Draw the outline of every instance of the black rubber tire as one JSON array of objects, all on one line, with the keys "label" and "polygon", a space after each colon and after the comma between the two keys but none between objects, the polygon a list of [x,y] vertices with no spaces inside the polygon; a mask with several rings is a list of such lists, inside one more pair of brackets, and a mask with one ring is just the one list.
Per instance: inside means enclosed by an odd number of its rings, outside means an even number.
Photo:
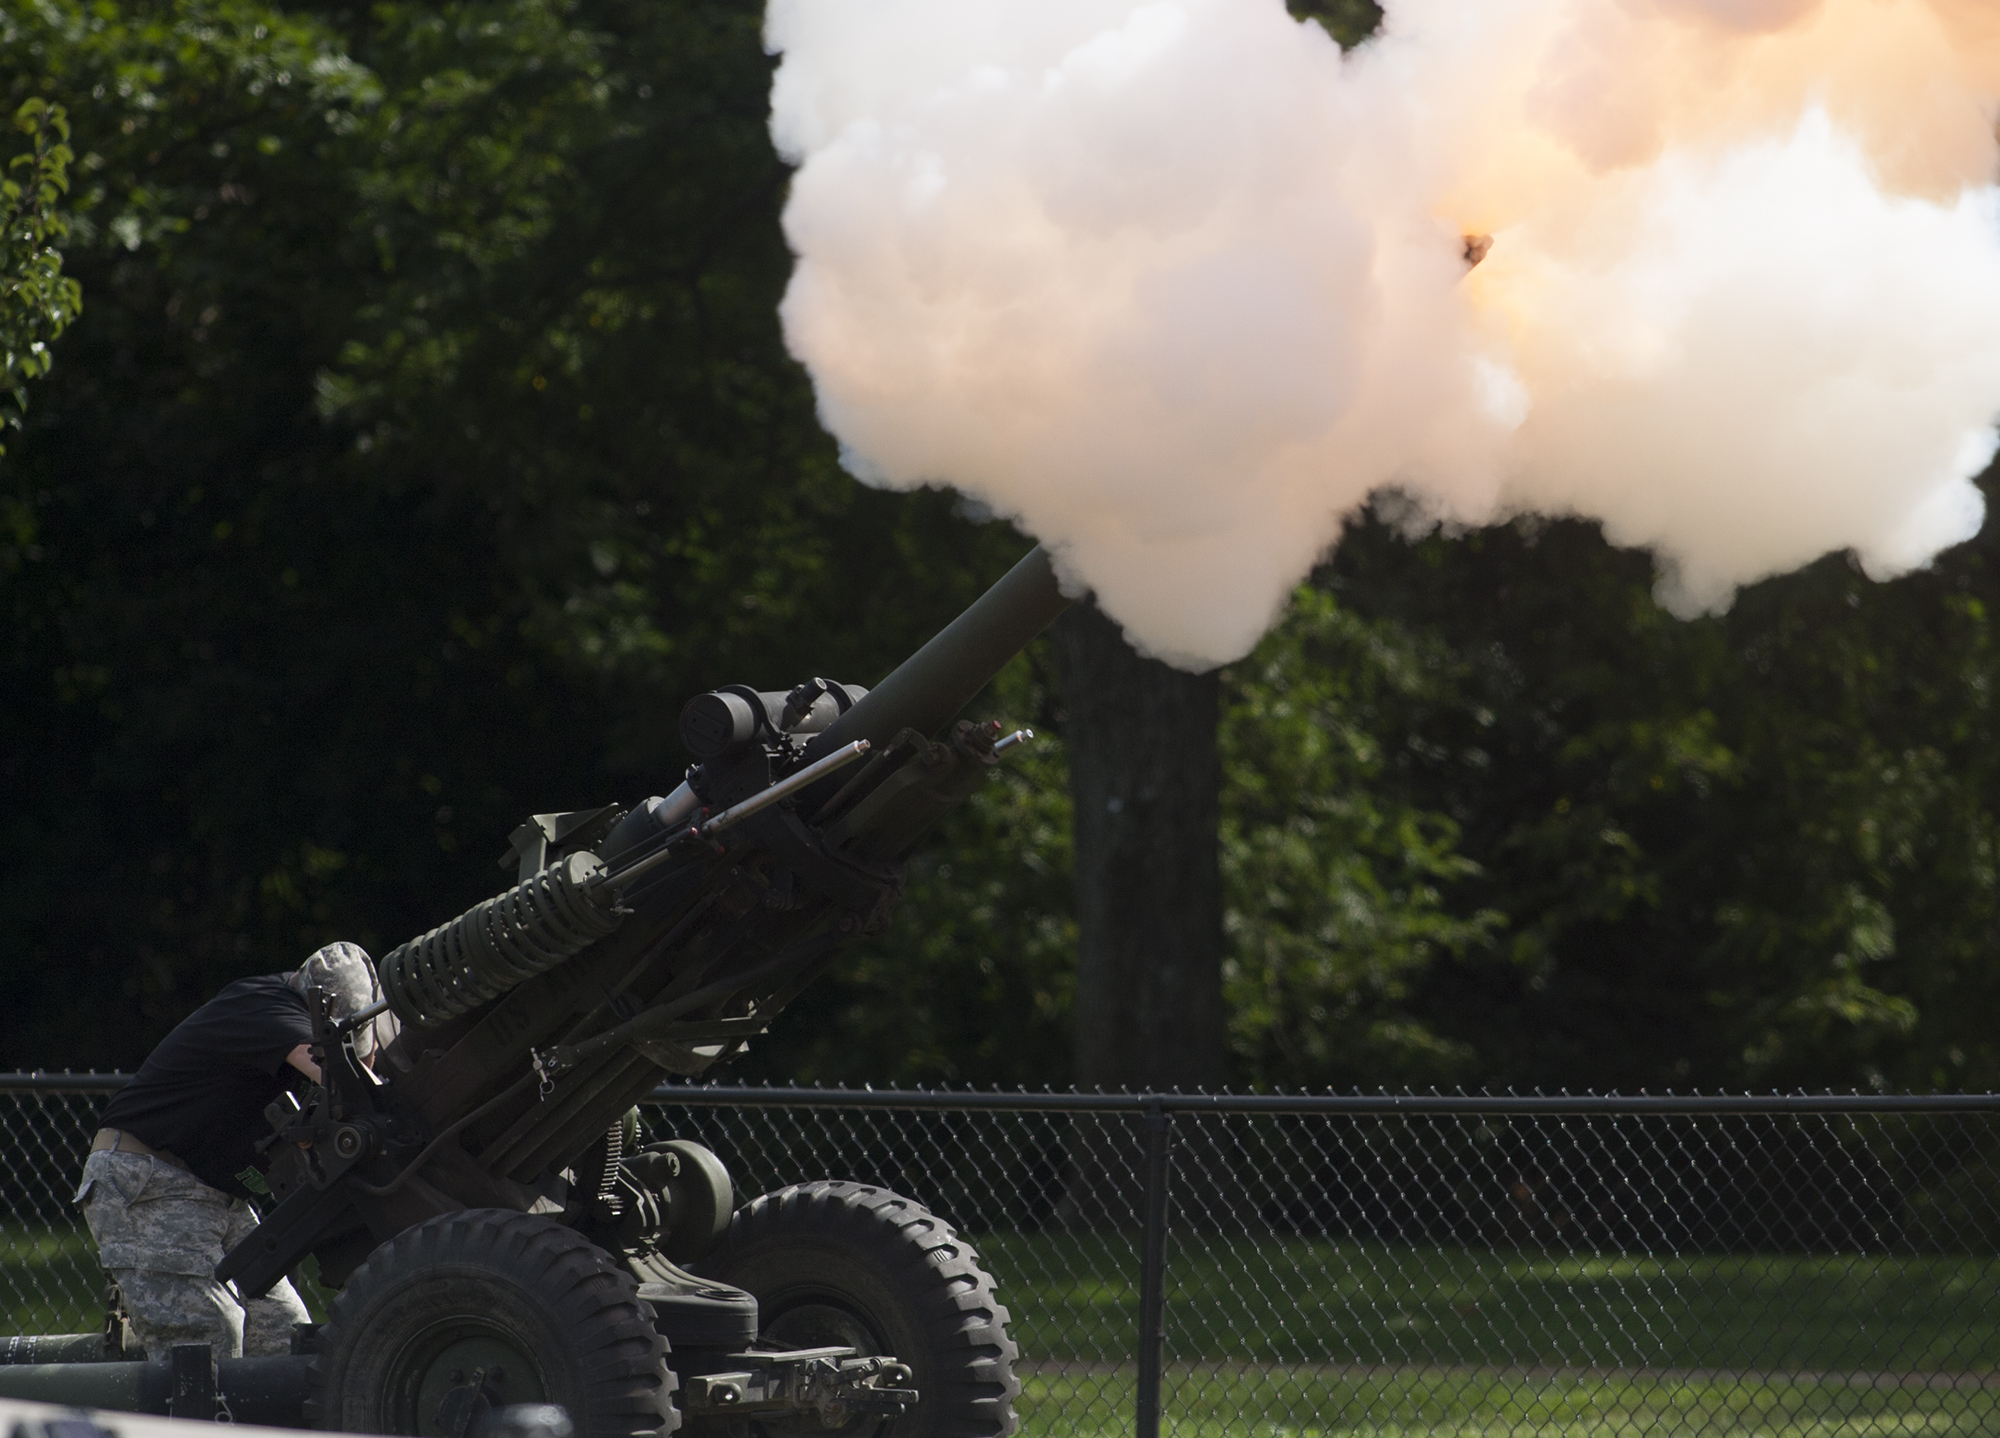
[{"label": "black rubber tire", "polygon": [[551,1218],[484,1208],[444,1215],[407,1230],[373,1252],[331,1303],[309,1370],[305,1420],[317,1429],[376,1434],[439,1434],[423,1385],[435,1386],[452,1344],[525,1355],[534,1367],[502,1383],[504,1402],[548,1401],[568,1409],[578,1438],[653,1438],[676,1431],[675,1380],[650,1307],[637,1297],[635,1279],[601,1249]]},{"label": "black rubber tire", "polygon": [[[888,1190],[849,1182],[819,1181],[767,1193],[738,1210],[712,1253],[694,1268],[701,1276],[746,1289],[758,1298],[763,1338],[792,1348],[846,1343],[909,1363],[920,1398],[914,1409],[895,1418],[858,1415],[837,1431],[858,1438],[1003,1438],[1016,1432],[1017,1348],[1007,1332],[1008,1315],[971,1245],[929,1210]],[[751,1426],[765,1435],[826,1434],[816,1415]]]}]

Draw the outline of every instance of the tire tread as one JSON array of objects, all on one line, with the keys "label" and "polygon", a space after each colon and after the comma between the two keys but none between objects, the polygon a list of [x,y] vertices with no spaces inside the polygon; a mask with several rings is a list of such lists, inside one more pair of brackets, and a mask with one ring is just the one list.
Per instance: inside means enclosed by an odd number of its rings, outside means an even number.
[{"label": "tire tread", "polygon": [[586,1385],[584,1412],[571,1414],[580,1438],[664,1438],[680,1426],[672,1394],[677,1386],[649,1308],[637,1295],[636,1281],[587,1239],[549,1219],[501,1209],[463,1210],[416,1225],[377,1248],[333,1299],[308,1368],[304,1420],[314,1428],[329,1428],[338,1421],[340,1404],[327,1396],[328,1385],[343,1381],[345,1349],[373,1319],[374,1311],[416,1283],[457,1272],[507,1283],[551,1316],[561,1330],[575,1337],[576,1365]]},{"label": "tire tread", "polygon": [[[1007,1438],[1016,1431],[1019,1383],[1013,1369],[1019,1352],[1007,1329],[1009,1315],[974,1250],[950,1224],[920,1204],[884,1188],[846,1181],[824,1180],[791,1186],[762,1196],[739,1209],[713,1251],[697,1266],[700,1273],[729,1283],[731,1272],[767,1243],[803,1239],[839,1249],[879,1269],[914,1300],[915,1315],[930,1338],[929,1381],[920,1385],[918,1438]],[[904,1438],[905,1424],[899,1420],[889,1431]]]}]

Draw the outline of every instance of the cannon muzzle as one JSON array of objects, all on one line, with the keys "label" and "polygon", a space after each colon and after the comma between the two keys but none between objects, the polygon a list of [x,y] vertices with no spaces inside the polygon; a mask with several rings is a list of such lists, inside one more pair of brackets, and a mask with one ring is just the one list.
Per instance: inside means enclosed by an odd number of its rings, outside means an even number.
[{"label": "cannon muzzle", "polygon": [[933,734],[962,709],[1014,655],[1048,627],[1072,601],[1060,592],[1046,549],[1038,545],[966,610],[805,746],[805,757],[810,761],[858,739],[882,746],[905,728]]}]

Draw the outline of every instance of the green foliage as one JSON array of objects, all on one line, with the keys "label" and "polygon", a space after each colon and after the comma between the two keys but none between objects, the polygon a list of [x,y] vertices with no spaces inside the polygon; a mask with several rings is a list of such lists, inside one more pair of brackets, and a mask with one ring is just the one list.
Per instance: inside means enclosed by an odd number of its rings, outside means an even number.
[{"label": "green foliage", "polygon": [[68,186],[68,167],[74,156],[66,142],[71,132],[63,107],[32,96],[14,109],[14,127],[27,137],[29,147],[0,167],[0,393],[12,406],[0,406],[0,432],[17,427],[28,405],[26,382],[47,373],[54,359],[49,347],[81,308],[81,290],[75,279],[63,276],[60,246],[68,231],[58,205]]},{"label": "green foliage", "polygon": [[1440,1034],[1475,1047],[1480,1074],[1521,1083],[1601,1085],[1859,1083],[1954,1087],[1994,1083],[2000,1056],[1968,1014],[1990,1012],[1995,990],[1976,954],[1995,916],[1990,538],[1951,551],[1928,573],[1873,585],[1839,557],[1747,590],[1727,615],[1683,623],[1653,603],[1648,557],[1610,549],[1593,527],[1571,522],[1515,526],[1409,544],[1372,519],[1352,529],[1326,577],[1334,592],[1370,619],[1433,638],[1447,653],[1434,688],[1402,697],[1377,730],[1396,751],[1384,781],[1414,804],[1460,821],[1460,852],[1477,866],[1450,893],[1454,912],[1505,914],[1494,941],[1435,964],[1413,1003]]},{"label": "green foliage", "polygon": [[[939,492],[878,494],[844,476],[774,317],[791,262],[776,221],[787,180],[765,131],[770,68],[754,0],[473,0],[294,7],[244,0],[39,0],[0,9],[0,105],[31,120],[27,152],[9,163],[8,240],[37,254],[36,290],[7,290],[7,352],[33,356],[35,395],[0,470],[0,969],[8,990],[0,1064],[134,1064],[163,1028],[229,977],[278,968],[334,936],[385,949],[490,893],[504,836],[523,814],[664,791],[680,776],[673,720],[687,694],[730,680],[782,686],[814,673],[871,683],[975,595],[1024,545]],[[1840,558],[1752,588],[1727,616],[1683,624],[1653,604],[1651,562],[1570,521],[1407,539],[1365,515],[1275,634],[1225,676],[1223,841],[1231,1030],[1242,1077],[1261,1083],[1868,1084],[1962,1087],[2000,1082],[2000,971],[1988,958],[2000,907],[1994,542],[1983,538],[1895,585],[1866,583]],[[943,827],[892,926],[795,1007],[745,1071],[783,1077],[1044,1083],[1066,1079],[1074,944],[1062,699],[1038,648],[1004,674],[979,711],[1033,724],[1043,739]],[[1350,45],[1376,23],[1372,5],[1303,5]]]},{"label": "green foliage", "polygon": [[1222,848],[1229,955],[1224,968],[1233,1042],[1244,1078],[1263,1084],[1363,1084],[1392,1075],[1408,1080],[1453,1078],[1468,1068],[1472,1050],[1439,1037],[1410,1009],[1411,990],[1434,961],[1480,943],[1500,920],[1496,911],[1452,912],[1446,890],[1477,871],[1457,850],[1458,826],[1446,816],[1417,809],[1383,787],[1385,708],[1432,694],[1442,654],[1392,625],[1362,621],[1324,592],[1305,587],[1296,595],[1285,622],[1227,676],[1221,740],[1224,758]]},{"label": "green foliage", "polygon": [[10,982],[24,1002],[9,1018],[6,1047],[30,1064],[53,1052],[124,1063],[204,991],[348,922],[379,934],[364,897],[408,841],[357,858],[385,787],[418,792],[420,773],[393,777],[394,753],[358,714],[370,687],[431,635],[376,582],[426,546],[331,467],[332,447],[306,404],[315,370],[354,299],[332,248],[354,211],[329,172],[370,93],[366,78],[317,24],[264,6],[196,1],[125,8],[50,2],[0,17],[1,84],[62,99],[75,123],[70,261],[94,301],[72,327],[0,484],[15,522],[0,539],[8,581],[0,670],[12,730],[0,769],[9,797],[0,901]]},{"label": "green foliage", "polygon": [[220,0],[125,6],[52,0],[0,16],[0,87],[59,98],[76,121],[71,264],[92,294],[5,475],[0,690],[11,728],[0,762],[0,959],[14,995],[0,1039],[9,1063],[135,1064],[153,1037],[227,978],[277,968],[336,935],[382,950],[491,892],[504,836],[524,813],[663,791],[679,779],[673,719],[688,693],[733,679],[775,687],[817,671],[872,682],[1017,554],[1017,536],[960,519],[948,495],[879,496],[841,476],[774,318],[789,261],[775,222],[784,180],[763,127],[769,72],[754,5],[501,4],[300,11]]},{"label": "green foliage", "polygon": [[1382,18],[1381,9],[1376,0],[1288,0],[1288,8],[1295,17],[1317,21],[1344,47],[1351,48],[1374,33]]}]

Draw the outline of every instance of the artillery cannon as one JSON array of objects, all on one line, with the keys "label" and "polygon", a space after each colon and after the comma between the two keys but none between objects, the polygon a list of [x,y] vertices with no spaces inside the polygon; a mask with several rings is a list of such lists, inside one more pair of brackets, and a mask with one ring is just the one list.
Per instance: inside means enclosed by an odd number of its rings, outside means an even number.
[{"label": "artillery cannon", "polygon": [[[272,1194],[259,1227],[223,1259],[216,1276],[248,1296],[264,1292],[310,1253],[337,1296],[304,1358],[305,1419],[322,1429],[463,1437],[498,1406],[552,1401],[568,1408],[579,1438],[626,1438],[690,1428],[723,1433],[1007,1434],[1016,1391],[1005,1313],[970,1247],[913,1201],[862,1184],[809,1182],[737,1206],[729,1177],[712,1151],[681,1139],[638,1146],[631,1110],[665,1078],[695,1076],[744,1047],[849,944],[882,928],[900,891],[901,860],[1025,733],[952,719],[993,674],[1066,606],[1039,548],[873,690],[815,680],[778,694],[733,686],[696,697],[682,713],[681,737],[699,762],[667,797],[531,818],[511,836],[513,886],[382,958],[383,1004],[335,1024],[322,1002],[316,1022],[325,1086],[270,1106],[264,1175]],[[401,1028],[368,1069],[358,1060],[351,1035],[386,1008]],[[79,1399],[79,1389],[9,1383],[0,1367],[0,1392]]]}]

